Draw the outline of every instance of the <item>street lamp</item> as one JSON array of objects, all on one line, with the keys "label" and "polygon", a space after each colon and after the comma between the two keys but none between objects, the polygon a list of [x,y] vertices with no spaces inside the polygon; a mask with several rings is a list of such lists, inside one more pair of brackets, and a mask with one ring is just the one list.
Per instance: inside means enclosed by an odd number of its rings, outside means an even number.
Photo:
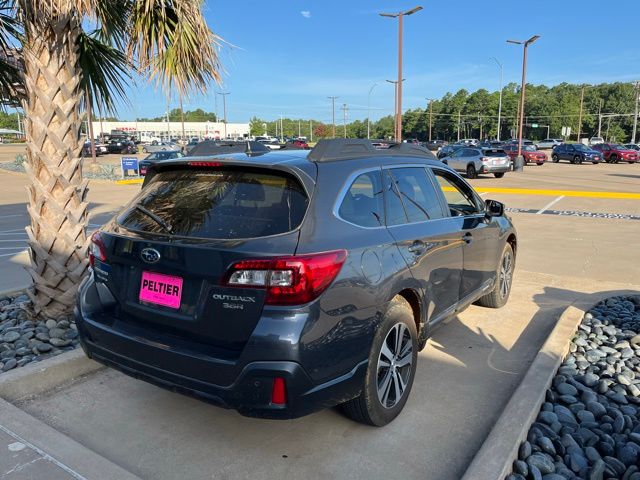
[{"label": "street lamp", "polygon": [[217,94],[222,96],[223,100],[223,110],[224,120],[223,118],[224,124],[224,138],[226,141],[227,135],[227,119],[226,100],[226,96],[230,94],[232,92],[217,92]]},{"label": "street lamp", "polygon": [[396,131],[395,135],[397,143],[402,141],[402,119],[401,115],[402,109],[402,56],[403,20],[404,16],[411,15],[423,9],[423,6],[417,6],[412,9],[395,13],[380,13],[380,16],[394,18],[398,18],[398,66],[396,102]]},{"label": "street lamp", "polygon": [[541,36],[535,35],[525,41],[507,40],[507,43],[521,45],[523,45],[523,56],[522,79],[519,119],[518,134],[518,153],[514,163],[514,171],[521,172],[523,171],[524,161],[522,154],[523,126],[526,78],[526,72],[527,52],[528,46],[534,43]]},{"label": "street lamp", "polygon": [[499,103],[498,115],[497,126],[497,135],[496,140],[500,142],[501,120],[502,99],[503,91],[503,67],[501,63],[494,57],[489,58],[494,61],[498,66],[500,70],[500,80]]},{"label": "street lamp", "polygon": [[[386,79],[388,80],[385,81],[391,84],[394,84],[394,134],[396,142],[400,142],[397,135],[398,131],[398,114],[397,116],[398,108],[398,86],[401,82]],[[402,79],[403,83],[406,79]],[[401,116],[400,119],[401,121]]]},{"label": "street lamp", "polygon": [[368,106],[367,123],[367,139],[370,139],[370,105],[371,95],[374,88],[379,84],[375,83],[374,83],[371,87],[368,94],[368,101],[367,108]]},{"label": "street lamp", "polygon": [[426,99],[429,103],[428,102],[429,114],[429,130],[428,140],[431,141],[432,139],[432,106],[434,99],[430,98],[426,98]]}]

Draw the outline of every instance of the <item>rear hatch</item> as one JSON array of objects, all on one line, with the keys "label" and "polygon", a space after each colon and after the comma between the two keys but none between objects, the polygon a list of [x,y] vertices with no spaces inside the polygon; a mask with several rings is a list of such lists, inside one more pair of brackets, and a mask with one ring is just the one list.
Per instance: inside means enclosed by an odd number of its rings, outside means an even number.
[{"label": "rear hatch", "polygon": [[302,184],[292,173],[270,169],[215,164],[211,167],[178,166],[154,174],[141,191],[109,227],[100,233],[97,241],[103,251],[96,256],[94,269],[96,281],[104,283],[115,298],[111,312],[106,317],[142,330],[152,330],[154,334],[172,335],[196,342],[213,345],[236,352],[242,349],[260,317],[265,295],[263,290],[221,286],[230,265],[239,260],[294,254],[298,243],[298,232],[309,203],[309,196]]}]

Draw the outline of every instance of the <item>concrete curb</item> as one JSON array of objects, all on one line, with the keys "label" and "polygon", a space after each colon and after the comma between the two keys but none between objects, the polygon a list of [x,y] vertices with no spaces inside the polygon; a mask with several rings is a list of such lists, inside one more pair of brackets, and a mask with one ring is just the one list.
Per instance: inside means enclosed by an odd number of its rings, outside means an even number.
[{"label": "concrete curb", "polygon": [[0,398],[11,402],[15,402],[33,396],[41,394],[79,377],[96,371],[104,366],[87,358],[80,347],[75,350],[58,355],[39,362],[30,363],[25,366],[0,374]]},{"label": "concrete curb", "polygon": [[25,286],[17,287],[4,291],[0,291],[0,297],[9,297],[14,296],[25,293],[26,291],[30,286],[31,285],[23,285]]},{"label": "concrete curb", "polygon": [[51,427],[43,422],[31,416],[12,404],[0,399],[0,417],[2,430],[66,472],[70,478],[78,480],[96,479],[105,480],[139,480],[139,478]]},{"label": "concrete curb", "polygon": [[530,367],[489,434],[469,465],[461,480],[502,480],[510,473],[520,445],[526,438],[529,428],[535,419],[544,400],[546,392],[558,368],[568,351],[570,341],[585,313],[599,302],[612,296],[637,296],[638,291],[618,290],[585,295],[575,301],[564,310]]}]

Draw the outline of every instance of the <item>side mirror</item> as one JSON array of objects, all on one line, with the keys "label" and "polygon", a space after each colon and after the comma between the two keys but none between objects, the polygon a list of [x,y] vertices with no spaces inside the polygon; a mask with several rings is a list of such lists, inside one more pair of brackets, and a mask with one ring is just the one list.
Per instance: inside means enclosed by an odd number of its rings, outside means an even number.
[{"label": "side mirror", "polygon": [[504,204],[498,201],[489,199],[485,200],[486,212],[487,216],[492,217],[498,217],[504,215]]}]

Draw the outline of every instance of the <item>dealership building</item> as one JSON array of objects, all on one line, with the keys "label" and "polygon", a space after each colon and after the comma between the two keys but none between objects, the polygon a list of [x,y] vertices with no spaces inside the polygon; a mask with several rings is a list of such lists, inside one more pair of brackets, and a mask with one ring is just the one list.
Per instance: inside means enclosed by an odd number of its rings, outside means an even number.
[{"label": "dealership building", "polygon": [[[126,121],[92,121],[94,136],[110,135],[113,131],[124,132],[136,137],[143,142],[158,139],[178,138],[183,136],[182,122],[148,122]],[[239,139],[248,137],[250,131],[248,123],[230,123],[205,121],[207,122],[184,122],[184,134],[186,138],[194,137],[216,139],[228,138]]]}]

